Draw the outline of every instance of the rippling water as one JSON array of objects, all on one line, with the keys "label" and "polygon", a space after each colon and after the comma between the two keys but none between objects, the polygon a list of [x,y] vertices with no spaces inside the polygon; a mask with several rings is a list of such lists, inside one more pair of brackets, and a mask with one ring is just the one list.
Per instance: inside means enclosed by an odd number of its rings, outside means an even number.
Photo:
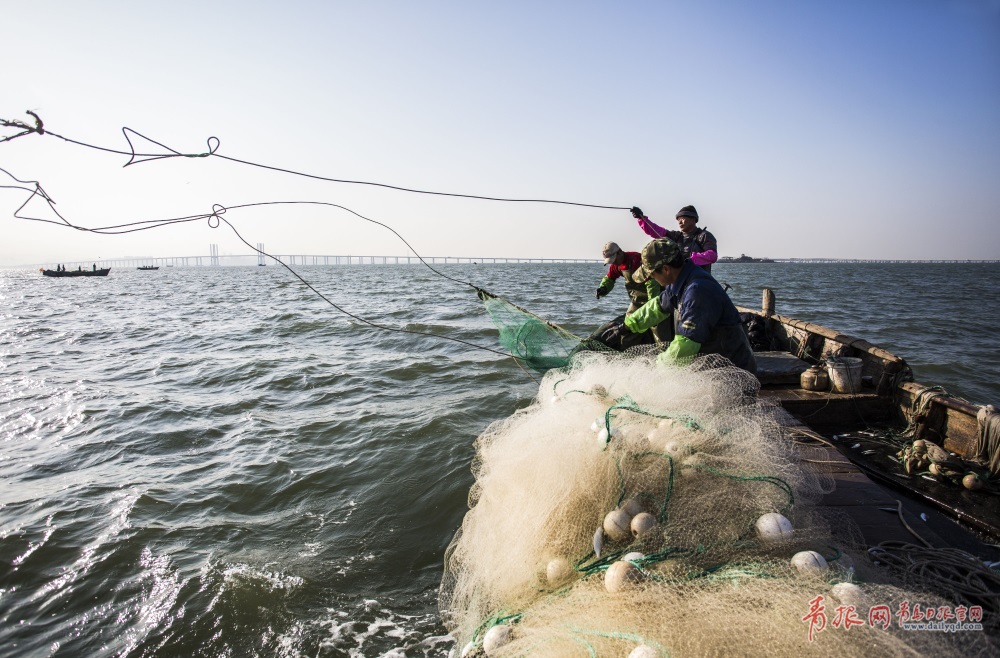
[{"label": "rippling water", "polygon": [[[279,267],[255,268],[166,268],[151,273],[117,269],[107,278],[47,279],[34,272],[0,272],[0,655],[28,656],[446,655],[453,645],[436,616],[436,596],[444,550],[464,513],[471,477],[472,441],[489,423],[531,402],[537,387],[510,359],[437,338],[378,330],[338,312]],[[871,341],[907,359],[918,378],[978,402],[1000,402],[998,333],[1000,268],[988,265],[772,265],[716,265],[715,277],[731,284],[735,303],[757,308],[763,285],[776,289],[779,313],[829,326]],[[344,310],[378,324],[450,336],[497,348],[496,333],[475,294],[421,266],[300,267],[302,275]],[[451,277],[474,282],[581,335],[625,309],[624,290],[598,302],[592,296],[603,269],[596,265],[437,265]]]}]

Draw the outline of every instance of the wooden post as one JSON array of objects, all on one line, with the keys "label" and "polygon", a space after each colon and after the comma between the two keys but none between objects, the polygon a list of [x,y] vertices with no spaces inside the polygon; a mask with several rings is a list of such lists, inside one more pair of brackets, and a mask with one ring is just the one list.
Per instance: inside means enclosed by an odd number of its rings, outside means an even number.
[{"label": "wooden post", "polygon": [[768,288],[763,288],[762,305],[762,314],[766,317],[774,316],[775,306],[775,296],[773,291]]}]

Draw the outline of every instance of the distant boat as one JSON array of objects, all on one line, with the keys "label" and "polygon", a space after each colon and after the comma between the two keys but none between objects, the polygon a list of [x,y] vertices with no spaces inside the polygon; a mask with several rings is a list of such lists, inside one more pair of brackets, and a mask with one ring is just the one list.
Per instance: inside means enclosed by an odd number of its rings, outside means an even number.
[{"label": "distant boat", "polygon": [[718,259],[718,263],[774,263],[774,260],[767,258],[757,258],[741,254],[740,258],[728,257],[725,256]]},{"label": "distant boat", "polygon": [[68,277],[91,276],[107,276],[112,268],[108,267],[109,268],[86,270],[82,269],[74,270],[59,270],[41,269],[42,275],[50,277]]},{"label": "distant boat", "polygon": [[143,271],[157,270],[160,268],[157,266],[141,266],[136,269]]}]

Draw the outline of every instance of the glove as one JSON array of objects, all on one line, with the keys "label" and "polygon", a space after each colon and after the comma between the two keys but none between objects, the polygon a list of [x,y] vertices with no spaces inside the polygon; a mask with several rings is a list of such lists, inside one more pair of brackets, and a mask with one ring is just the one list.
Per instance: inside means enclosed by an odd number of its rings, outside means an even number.
[{"label": "glove", "polygon": [[613,325],[608,333],[610,339],[620,343],[624,338],[633,333],[624,323]]},{"label": "glove", "polygon": [[623,324],[613,324],[601,333],[601,340],[604,344],[617,349],[621,344],[624,337],[629,335],[633,332]]},{"label": "glove", "polygon": [[595,295],[596,300],[601,298],[607,294],[606,290],[602,288],[598,288],[596,291],[596,297]]},{"label": "glove", "polygon": [[632,207],[631,210],[631,214],[632,214],[634,218],[639,219],[643,217],[644,215],[640,208],[636,207]]}]

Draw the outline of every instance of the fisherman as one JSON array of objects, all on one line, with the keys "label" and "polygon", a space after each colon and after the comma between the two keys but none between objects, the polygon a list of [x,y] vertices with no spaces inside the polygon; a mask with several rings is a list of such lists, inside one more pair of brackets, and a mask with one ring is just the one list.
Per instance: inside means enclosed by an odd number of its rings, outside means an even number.
[{"label": "fisherman", "polygon": [[718,248],[716,238],[706,229],[696,227],[699,217],[696,208],[691,205],[682,207],[675,216],[680,230],[674,231],[666,229],[650,221],[638,207],[631,207],[631,213],[637,221],[640,228],[649,236],[654,239],[667,238],[678,244],[682,249],[684,256],[707,272],[711,273],[711,265],[718,260]]},{"label": "fisherman", "polygon": [[642,334],[673,314],[675,334],[666,351],[659,356],[657,361],[674,364],[687,364],[696,354],[719,354],[727,358],[735,365],[752,373],[756,373],[756,363],[737,310],[719,283],[709,274],[686,258],[678,245],[672,239],[660,238],[648,243],[641,252],[642,268],[639,278],[650,277],[663,287],[662,292],[625,319],[620,331]]},{"label": "fisherman", "polygon": [[609,242],[604,245],[602,252],[605,264],[610,265],[607,273],[602,279],[596,291],[596,298],[599,299],[611,292],[615,285],[615,281],[621,276],[625,281],[625,287],[630,299],[630,304],[626,312],[628,316],[660,293],[660,285],[650,277],[642,282],[637,282],[634,277],[637,270],[641,269],[641,255],[637,252],[625,252],[614,242]]}]

